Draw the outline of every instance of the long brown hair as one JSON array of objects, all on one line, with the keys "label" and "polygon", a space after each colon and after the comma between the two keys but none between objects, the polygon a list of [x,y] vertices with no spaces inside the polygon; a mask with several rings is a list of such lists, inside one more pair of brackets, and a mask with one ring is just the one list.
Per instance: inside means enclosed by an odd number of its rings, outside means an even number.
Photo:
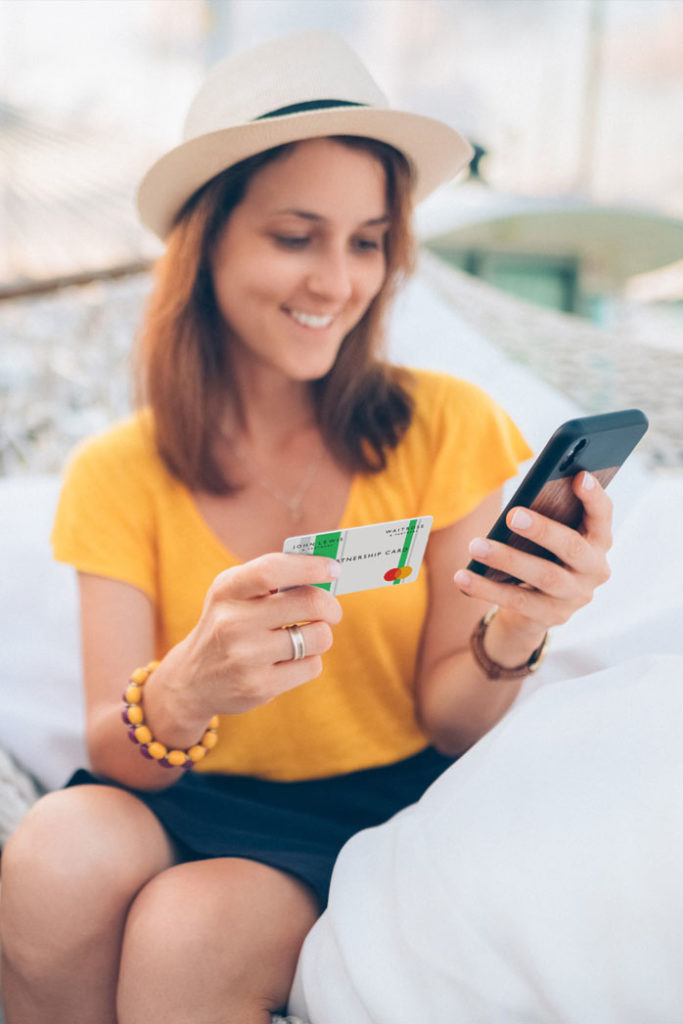
[{"label": "long brown hair", "polygon": [[[289,143],[258,154],[227,169],[196,192],[182,208],[170,233],[165,254],[156,265],[154,285],[138,336],[137,361],[138,403],[152,408],[157,448],[169,470],[191,489],[226,494],[235,490],[213,455],[213,446],[227,396],[239,406],[230,372],[230,347],[226,342],[214,293],[210,262],[213,246],[230,213],[244,197],[250,178],[262,167],[290,151],[298,143]],[[386,276],[381,288],[357,325],[345,337],[332,370],[311,385],[318,424],[325,442],[340,464],[354,472],[377,472],[385,467],[389,450],[396,447],[411,421],[412,404],[406,372],[382,362],[383,319],[399,282],[413,270],[414,247],[411,230],[410,169],[404,156],[392,147],[373,139],[354,136],[331,136],[343,145],[367,151],[378,159],[385,171],[388,209],[390,222],[385,244]]]}]

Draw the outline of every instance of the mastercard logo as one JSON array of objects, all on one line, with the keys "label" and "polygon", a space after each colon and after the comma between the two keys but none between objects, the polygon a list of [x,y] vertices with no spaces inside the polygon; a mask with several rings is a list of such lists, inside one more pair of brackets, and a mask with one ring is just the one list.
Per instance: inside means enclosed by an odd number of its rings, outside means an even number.
[{"label": "mastercard logo", "polygon": [[390,582],[399,581],[405,579],[411,575],[413,570],[410,566],[405,566],[389,569],[384,575],[384,580]]}]

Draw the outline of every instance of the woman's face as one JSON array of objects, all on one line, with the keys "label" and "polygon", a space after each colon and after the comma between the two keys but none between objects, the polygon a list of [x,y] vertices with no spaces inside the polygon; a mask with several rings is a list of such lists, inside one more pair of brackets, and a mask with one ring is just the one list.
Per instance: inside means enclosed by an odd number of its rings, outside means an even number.
[{"label": "woman's face", "polygon": [[332,367],[343,339],[358,322],[381,287],[385,277],[384,236],[388,227],[385,172],[380,163],[369,153],[323,138],[301,142],[291,152],[258,170],[249,183],[244,199],[232,212],[217,240],[211,263],[215,294],[220,312],[231,329],[231,366],[267,368],[291,380],[308,381],[323,377]]}]

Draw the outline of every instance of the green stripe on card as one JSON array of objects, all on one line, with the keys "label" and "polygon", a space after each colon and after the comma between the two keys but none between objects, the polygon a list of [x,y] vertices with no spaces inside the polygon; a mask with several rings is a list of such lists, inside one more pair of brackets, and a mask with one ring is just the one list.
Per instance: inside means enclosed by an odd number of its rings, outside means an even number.
[{"label": "green stripe on card", "polygon": [[[418,520],[413,518],[409,522],[400,557],[399,559],[398,568],[403,568],[406,564],[412,543],[414,534]],[[402,579],[397,579],[393,581],[394,585],[402,583]]]},{"label": "green stripe on card", "polygon": [[[336,559],[338,554],[341,536],[341,531],[335,531],[328,533],[316,534],[313,554]],[[321,589],[331,590],[332,582],[321,584],[315,584]]]}]

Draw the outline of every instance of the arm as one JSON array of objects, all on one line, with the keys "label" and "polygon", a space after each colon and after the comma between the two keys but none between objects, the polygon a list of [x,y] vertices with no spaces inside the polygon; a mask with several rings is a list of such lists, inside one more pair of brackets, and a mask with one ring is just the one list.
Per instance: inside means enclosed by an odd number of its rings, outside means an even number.
[{"label": "arm", "polygon": [[[82,654],[86,701],[86,741],[93,771],[134,788],[152,790],[166,788],[179,779],[184,770],[172,768],[163,770],[138,755],[135,747],[128,739],[126,727],[120,718],[123,705],[121,697],[132,671],[155,658],[154,631],[154,609],[148,597],[139,589],[112,579],[79,572],[81,615]],[[164,686],[164,678],[173,674],[174,663],[181,661],[181,651],[174,649],[147,683],[144,703],[146,720],[155,736],[162,737],[170,744],[186,747],[197,741],[208,721],[186,719],[184,728],[169,729],[154,693]],[[179,722],[181,718],[180,707],[175,711],[167,705],[167,712]]]},{"label": "arm", "polygon": [[[519,691],[521,680],[492,681],[487,678],[474,659],[469,648],[469,637],[477,622],[486,611],[490,604],[463,595],[453,584],[453,570],[469,560],[468,544],[473,537],[484,535],[501,510],[501,494],[499,490],[482,501],[469,515],[456,523],[432,534],[426,553],[429,581],[429,605],[420,650],[416,691],[418,719],[434,744],[445,753],[455,756],[465,750],[484,734],[504,715]],[[537,632],[528,636],[499,636],[498,616],[491,625],[487,639],[487,650],[492,658],[510,666],[522,663],[541,642]]]},{"label": "arm", "polygon": [[[313,556],[276,554],[264,556],[220,574],[210,587],[199,622],[183,641],[170,650],[144,686],[144,715],[153,736],[169,747],[187,748],[198,742],[213,714],[237,714],[271,700],[282,693],[316,677],[322,670],[321,654],[332,644],[331,627],[342,617],[338,600],[326,591],[306,585],[331,579],[331,560]],[[163,768],[139,756],[121,719],[122,693],[133,670],[154,658],[154,608],[147,597],[135,587],[107,578],[81,573],[79,577],[86,707],[87,742],[93,771],[132,787],[151,790],[167,788],[181,776],[183,769]],[[293,662],[290,637],[281,627],[297,622],[302,623],[307,657]]]},{"label": "arm", "polygon": [[562,566],[500,544],[493,544],[489,556],[476,555],[482,562],[510,572],[529,586],[497,583],[469,573],[457,575],[458,592],[453,584],[453,569],[466,563],[471,555],[469,545],[473,537],[484,537],[501,508],[500,491],[490,496],[465,518],[431,536],[427,553],[430,582],[429,604],[419,660],[416,694],[418,718],[435,745],[452,756],[464,751],[502,718],[519,691],[521,680],[490,680],[476,663],[469,649],[469,636],[480,616],[494,603],[501,609],[486,632],[485,647],[490,658],[508,668],[524,663],[539,646],[547,629],[567,621],[576,610],[591,600],[595,587],[610,577],[605,555],[611,543],[611,502],[596,480],[590,489],[583,488],[583,473],[574,480],[575,491],[584,504],[584,520],[580,530],[573,530],[537,514],[529,513],[531,526],[514,529],[559,556]]}]

